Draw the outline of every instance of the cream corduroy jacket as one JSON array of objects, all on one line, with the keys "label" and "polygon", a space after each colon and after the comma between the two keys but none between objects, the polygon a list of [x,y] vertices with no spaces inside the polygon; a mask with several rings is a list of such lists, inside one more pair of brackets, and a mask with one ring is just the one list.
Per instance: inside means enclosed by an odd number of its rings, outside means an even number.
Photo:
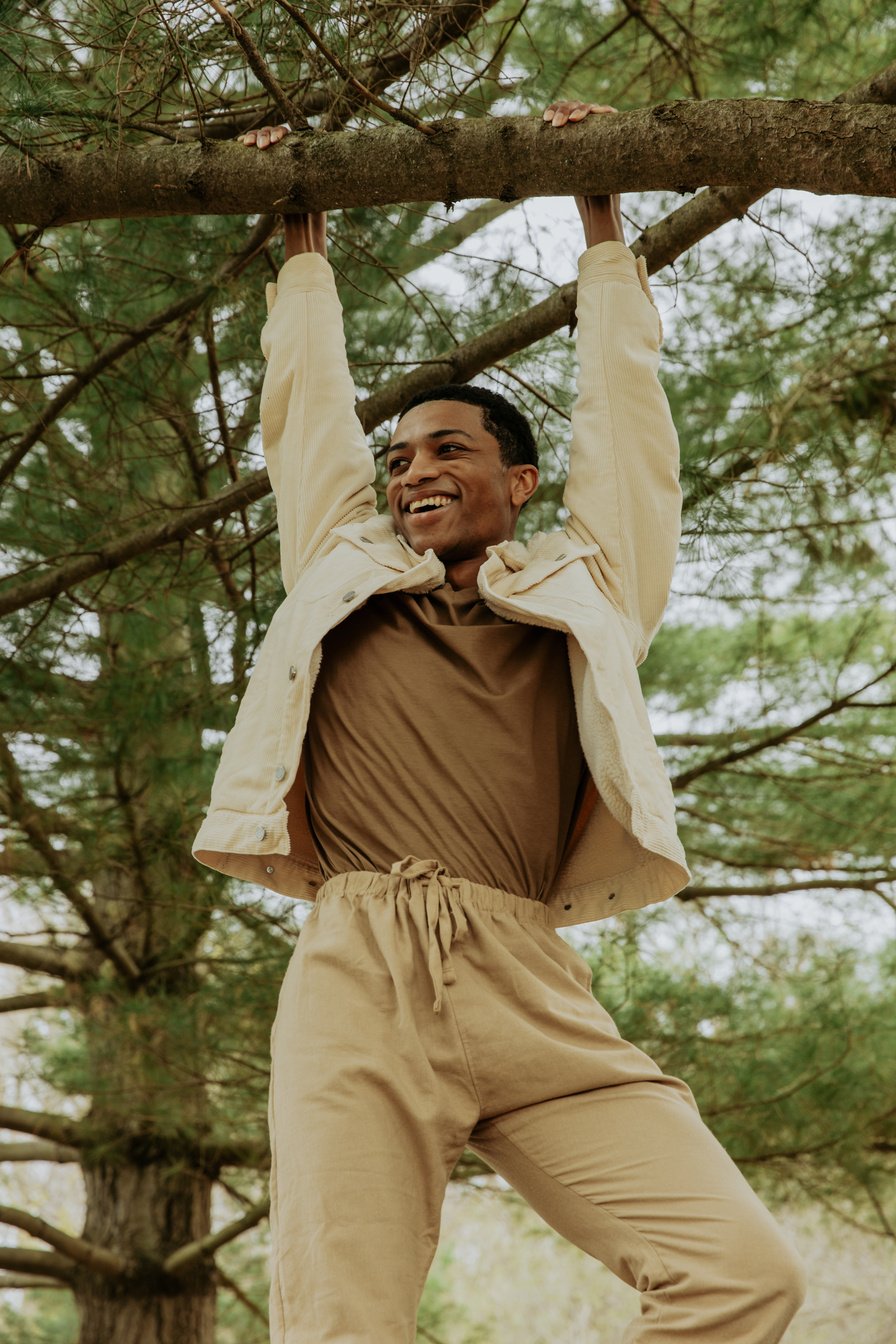
[{"label": "cream corduroy jacket", "polygon": [[[657,372],[662,331],[643,265],[622,243],[591,247],[580,259],[578,295],[578,395],[572,416],[570,467],[563,502],[569,518],[562,530],[492,546],[477,578],[481,598],[500,616],[565,632],[583,752],[592,777],[547,904],[555,926],[584,923],[666,898],[686,885],[690,876],[676,829],[671,786],[651,731],[637,673],[665,607],[681,529],[677,437]],[[420,557],[396,533],[390,515],[376,514],[373,458],[358,420],[333,272],[324,258],[310,253],[290,259],[267,290],[268,319],[261,336],[267,367],[260,408],[263,444],[277,504],[285,598],[270,624],[215,774],[209,806],[192,851],[203,864],[289,896],[313,900],[322,881],[306,820],[302,750],[324,635],[376,593],[426,591],[446,581],[444,567],[431,549]]]}]

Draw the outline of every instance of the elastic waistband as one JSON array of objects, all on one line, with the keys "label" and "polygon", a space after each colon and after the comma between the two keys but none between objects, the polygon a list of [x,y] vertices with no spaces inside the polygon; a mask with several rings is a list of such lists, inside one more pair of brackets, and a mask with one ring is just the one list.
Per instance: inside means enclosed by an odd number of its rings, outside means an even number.
[{"label": "elastic waistband", "polygon": [[339,874],[327,880],[318,891],[316,901],[328,896],[355,896],[367,894],[375,898],[396,898],[415,881],[435,879],[440,888],[451,893],[463,903],[488,912],[508,912],[521,921],[553,927],[547,908],[542,902],[450,875],[436,859],[421,860],[410,856],[393,864],[390,873],[355,871]]}]

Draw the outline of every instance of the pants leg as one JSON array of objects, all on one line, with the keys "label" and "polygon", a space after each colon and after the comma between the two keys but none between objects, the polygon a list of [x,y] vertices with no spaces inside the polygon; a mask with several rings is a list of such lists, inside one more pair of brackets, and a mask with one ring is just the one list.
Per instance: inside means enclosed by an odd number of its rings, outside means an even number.
[{"label": "pants leg", "polygon": [[[700,1117],[688,1087],[679,1080],[665,1076],[648,1057],[620,1037],[611,1019],[587,991],[581,999],[574,988],[569,996],[581,1017],[592,1022],[593,1074],[605,1073],[600,1086],[546,1098],[480,1122],[468,1144],[511,1184],[551,1226],[642,1293],[642,1315],[625,1333],[624,1344],[777,1344],[804,1297],[803,1269],[787,1239]],[[556,1050],[556,1082],[563,1086],[563,1049]],[[559,940],[556,934],[538,932],[534,941]],[[575,1075],[579,1074],[579,1061],[570,1059]]]},{"label": "pants leg", "polygon": [[272,1151],[271,1344],[414,1344],[419,1297],[437,1244],[444,1190],[478,1113],[450,1010],[437,1014],[418,922],[422,915],[422,899],[386,899],[386,878],[378,877],[363,897],[325,889],[308,919],[285,977],[272,1036],[272,1073],[269,1110]]}]

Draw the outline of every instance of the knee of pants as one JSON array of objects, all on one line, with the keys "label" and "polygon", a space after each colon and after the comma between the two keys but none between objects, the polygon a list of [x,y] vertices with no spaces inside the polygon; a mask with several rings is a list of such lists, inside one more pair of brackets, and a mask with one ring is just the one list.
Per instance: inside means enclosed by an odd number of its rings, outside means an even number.
[{"label": "knee of pants", "polygon": [[804,1263],[794,1248],[784,1239],[774,1248],[773,1269],[770,1265],[774,1290],[775,1300],[781,1303],[782,1319],[789,1320],[798,1312],[806,1297],[808,1284]]},{"label": "knee of pants", "polygon": [[755,1230],[747,1245],[732,1248],[733,1254],[732,1264],[740,1266],[743,1273],[740,1286],[742,1295],[751,1299],[753,1304],[771,1319],[777,1321],[782,1330],[798,1311],[805,1299],[807,1288],[806,1272],[802,1259],[786,1237],[772,1224]]}]

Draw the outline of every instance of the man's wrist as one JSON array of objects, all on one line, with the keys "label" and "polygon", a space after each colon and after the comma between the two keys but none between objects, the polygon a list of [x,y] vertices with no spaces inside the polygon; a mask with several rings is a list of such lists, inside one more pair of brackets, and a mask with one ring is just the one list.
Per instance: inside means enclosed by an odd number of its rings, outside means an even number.
[{"label": "man's wrist", "polygon": [[576,202],[582,219],[587,247],[591,247],[603,242],[614,241],[625,244],[625,239],[618,196],[577,197]]},{"label": "man's wrist", "polygon": [[284,215],[285,259],[289,260],[294,256],[310,253],[316,253],[327,259],[326,212]]}]

